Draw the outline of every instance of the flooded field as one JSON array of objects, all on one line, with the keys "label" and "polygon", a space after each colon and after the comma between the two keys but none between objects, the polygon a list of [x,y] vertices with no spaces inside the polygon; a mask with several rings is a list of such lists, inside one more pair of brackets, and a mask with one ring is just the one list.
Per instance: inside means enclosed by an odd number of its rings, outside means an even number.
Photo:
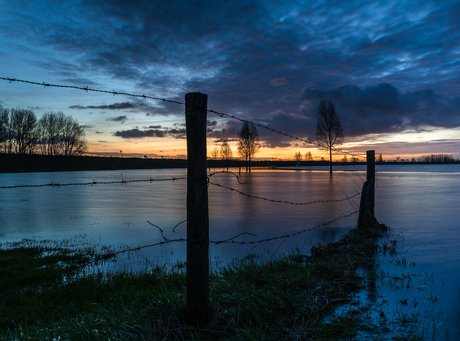
[{"label": "flooded field", "polygon": [[[391,227],[399,244],[397,257],[379,256],[380,266],[374,292],[363,292],[362,297],[375,302],[386,316],[412,320],[398,327],[426,329],[426,335],[433,335],[434,339],[459,340],[460,312],[460,253],[457,248],[460,243],[458,196],[460,189],[460,169],[458,165],[432,166],[377,166],[376,193],[376,218]],[[259,244],[243,245],[223,244],[210,246],[211,259],[215,268],[237,257],[242,257],[251,252],[267,258],[295,250],[307,253],[314,242],[334,240],[357,223],[357,214],[348,216],[359,208],[359,195],[365,175],[364,168],[342,167],[331,176],[320,168],[299,170],[256,170],[249,174],[242,173],[241,185],[233,175],[221,174],[212,176],[211,181],[247,194],[271,200],[256,199],[222,187],[209,185],[210,239],[215,241],[228,239],[243,233],[236,241],[254,241],[302,232],[296,236],[277,239]],[[163,229],[167,238],[174,239],[185,238],[186,223],[175,226],[185,219],[186,180],[103,185],[28,187],[22,188],[0,189],[0,242],[16,241],[25,238],[64,240],[68,239],[83,244],[118,247],[134,247],[156,243],[162,240],[159,230],[148,222]],[[143,179],[168,179],[186,176],[186,170],[151,170],[0,174],[0,186],[78,183]],[[145,248],[137,257],[120,261],[113,269],[142,269],[145,257],[161,262],[173,262],[185,260],[185,243],[177,242],[154,248]],[[338,220],[326,226],[317,227],[334,219]],[[293,205],[282,201],[303,204]]]}]

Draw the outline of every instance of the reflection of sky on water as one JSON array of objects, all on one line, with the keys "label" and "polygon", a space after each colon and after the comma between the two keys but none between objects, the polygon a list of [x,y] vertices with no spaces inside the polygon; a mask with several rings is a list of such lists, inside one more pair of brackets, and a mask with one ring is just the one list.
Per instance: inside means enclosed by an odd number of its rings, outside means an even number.
[{"label": "reflection of sky on water", "polygon": [[[62,239],[84,234],[83,242],[117,247],[125,245],[134,246],[153,244],[160,240],[158,230],[146,222],[149,221],[165,230],[167,238],[185,238],[186,224],[178,226],[174,234],[172,228],[185,217],[186,180],[172,182],[132,183],[125,185],[108,185],[28,188],[0,190],[0,241],[18,240],[23,238]],[[389,309],[410,309],[397,302],[411,296],[427,310],[433,289],[439,300],[431,314],[444,310],[443,319],[449,317],[450,340],[460,339],[455,326],[460,325],[460,277],[459,268],[460,254],[457,248],[460,244],[458,200],[460,167],[417,166],[416,170],[403,167],[377,169],[376,196],[376,213],[378,220],[394,228],[394,233],[402,241],[401,257],[416,263],[415,267],[396,267],[388,265],[388,258],[380,257],[381,269],[392,275],[410,274],[414,282],[426,283],[426,289],[418,290],[415,285],[403,290],[395,288],[383,293],[389,302]],[[242,236],[236,239],[250,241],[282,235],[310,228],[356,210],[360,197],[349,201],[301,206],[274,203],[248,198],[226,189],[209,185],[210,240],[224,240],[246,231],[258,236]],[[315,200],[341,199],[361,190],[364,173],[357,173],[355,168],[350,167],[351,171],[337,172],[331,177],[327,172],[307,171],[255,171],[250,174],[242,173],[242,180],[248,184],[239,184],[233,175],[217,175],[212,177],[211,181],[240,190],[249,194],[280,200],[303,202]],[[211,258],[218,265],[251,252],[261,253],[265,258],[297,248],[307,253],[312,242],[335,239],[356,223],[357,214],[327,226],[285,240],[281,239],[257,245],[242,246],[229,244],[210,245]],[[0,186],[8,185],[122,180],[177,177],[186,175],[186,170],[137,170],[129,171],[0,174]],[[161,262],[172,262],[185,259],[185,243],[176,243],[143,250],[139,255],[157,259]],[[134,257],[116,265],[117,269],[138,268],[138,258]],[[432,273],[435,282],[428,281]]]},{"label": "reflection of sky on water", "polygon": [[[186,224],[179,225],[173,234],[172,228],[185,217],[186,180],[178,180],[173,182],[133,183],[108,185],[26,188],[2,190],[2,226],[3,240],[16,240],[33,236],[41,238],[65,238],[85,234],[87,242],[113,246],[128,245],[138,246],[155,243],[161,239],[158,230],[146,222],[148,221],[165,230],[165,236],[172,239],[185,238]],[[257,237],[247,235],[239,237],[238,241],[249,241],[273,237],[310,228],[356,210],[359,197],[349,201],[300,206],[267,202],[246,197],[222,188],[209,185],[210,240],[227,239],[244,232],[255,234]],[[235,188],[249,194],[280,200],[302,202],[317,200],[340,199],[355,193],[360,189],[360,179],[354,174],[338,173],[331,178],[328,174],[320,172],[295,172],[283,171],[261,172],[255,171],[250,174],[242,174],[243,184],[239,184],[236,178],[230,175],[216,175],[211,178],[213,182]],[[122,171],[56,173],[0,174],[0,182],[7,185],[104,181],[177,177],[185,175],[185,170],[155,170],[151,171]],[[242,256],[254,247],[253,252],[271,251],[287,252],[295,247],[308,250],[310,240],[330,240],[336,237],[336,231],[352,227],[356,220],[354,216],[287,241],[279,240],[259,246],[211,245],[211,255],[225,262],[237,256]],[[180,244],[169,244],[165,246],[143,250],[148,256],[162,257],[166,260],[183,260],[185,256],[185,246]]]},{"label": "reflection of sky on water", "polygon": [[[386,172],[378,173],[376,193],[376,214],[379,220],[394,228],[394,231],[401,243],[398,257],[406,260],[407,265],[393,266],[388,264],[389,257],[381,257],[381,269],[391,276],[406,277],[404,291],[395,287],[382,295],[390,302],[394,302],[393,310],[412,311],[416,301],[419,309],[426,317],[422,322],[429,332],[427,335],[431,338],[434,327],[437,323],[437,332],[434,339],[443,339],[445,331],[448,325],[450,340],[460,340],[460,304],[458,304],[460,296],[460,254],[459,249],[460,241],[458,197],[460,190],[460,173],[458,165],[451,166],[426,167],[429,172]],[[408,299],[408,306],[402,305],[398,301]],[[383,281],[395,282],[387,279]],[[411,280],[408,284],[409,276]]]}]

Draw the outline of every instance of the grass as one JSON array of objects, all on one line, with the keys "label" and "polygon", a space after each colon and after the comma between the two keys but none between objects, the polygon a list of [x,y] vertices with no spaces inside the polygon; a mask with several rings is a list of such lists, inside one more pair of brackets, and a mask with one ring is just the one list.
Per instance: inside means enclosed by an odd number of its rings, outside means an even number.
[{"label": "grass", "polygon": [[367,285],[367,281],[361,270],[373,271],[375,266],[374,256],[376,252],[393,252],[395,245],[379,244],[379,239],[389,232],[385,225],[378,224],[373,227],[351,230],[337,242],[319,244],[312,248],[311,256],[295,253],[264,261],[253,255],[235,261],[210,275],[211,322],[200,330],[185,324],[186,309],[185,266],[183,262],[169,268],[157,265],[145,272],[106,272],[95,270],[72,270],[77,265],[98,257],[106,258],[108,250],[98,251],[91,248],[71,249],[54,244],[36,245],[31,241],[1,246],[0,255],[0,339],[5,340],[246,340],[342,340],[353,339],[362,331],[376,330],[383,336],[387,329],[367,319],[367,308],[353,302],[353,295]]}]

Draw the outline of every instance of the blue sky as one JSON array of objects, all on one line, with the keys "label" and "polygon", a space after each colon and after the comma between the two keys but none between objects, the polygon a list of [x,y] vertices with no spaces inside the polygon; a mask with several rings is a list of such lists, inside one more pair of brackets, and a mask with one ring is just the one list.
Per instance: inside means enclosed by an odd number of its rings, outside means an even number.
[{"label": "blue sky", "polygon": [[[346,138],[343,148],[353,153],[372,149],[389,157],[437,153],[460,154],[460,3],[456,1],[227,1],[42,1],[0,1],[0,76],[34,81],[128,92],[183,101],[185,93],[198,91],[208,94],[208,108],[249,119],[309,140],[314,140],[318,104],[323,98],[331,99],[343,124]],[[0,81],[0,106],[32,108],[39,118],[44,112],[61,111],[72,116],[85,126],[91,152],[159,155],[168,156],[185,156],[184,123],[184,106],[176,104],[118,96]],[[310,146],[259,129],[263,147],[258,156],[292,158],[295,151],[320,153]],[[236,155],[235,139],[241,123],[209,114],[209,149],[225,138],[230,140]]]}]

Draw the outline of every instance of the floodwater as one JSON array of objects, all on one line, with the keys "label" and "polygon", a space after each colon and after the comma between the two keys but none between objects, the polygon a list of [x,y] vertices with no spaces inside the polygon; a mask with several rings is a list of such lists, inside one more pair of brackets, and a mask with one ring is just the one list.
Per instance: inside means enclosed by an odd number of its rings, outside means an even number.
[{"label": "floodwater", "polygon": [[[363,292],[362,296],[380,303],[388,318],[408,317],[413,310],[425,314],[405,325],[425,333],[428,338],[458,340],[460,327],[460,240],[458,198],[460,190],[460,165],[414,166],[406,165],[398,166],[377,166],[376,193],[376,218],[394,229],[394,238],[399,241],[398,257],[379,256],[380,274],[377,284],[388,283],[380,290],[380,302],[375,293]],[[236,236],[235,241],[257,242],[262,239],[281,237],[267,242],[244,245],[228,243],[209,246],[214,269],[236,257],[243,257],[249,253],[257,253],[265,259],[297,249],[306,254],[314,242],[336,240],[340,235],[356,225],[357,214],[350,215],[358,209],[360,195],[341,201],[360,192],[365,178],[365,167],[339,167],[331,177],[325,168],[286,170],[254,170],[251,174],[241,173],[241,184],[232,174],[217,174],[210,177],[211,182],[236,189],[247,194],[277,201],[304,203],[300,205],[262,200],[242,195],[237,192],[209,184],[210,239],[214,241],[228,240]],[[164,237],[170,239],[186,238],[186,223],[175,226],[186,218],[186,180],[158,182],[141,182],[118,184],[0,189],[0,242],[15,241],[25,238],[62,240],[68,238],[92,245],[119,247],[134,247],[158,243],[163,240],[159,228],[164,229]],[[0,174],[0,186],[57,184],[148,179],[169,179],[186,175],[186,170],[148,170],[38,173]],[[122,260],[113,269],[141,269],[139,260],[145,257],[159,261],[172,263],[185,260],[186,246],[182,241],[143,249],[140,257]],[[332,220],[337,220],[325,226],[319,226]]]}]

